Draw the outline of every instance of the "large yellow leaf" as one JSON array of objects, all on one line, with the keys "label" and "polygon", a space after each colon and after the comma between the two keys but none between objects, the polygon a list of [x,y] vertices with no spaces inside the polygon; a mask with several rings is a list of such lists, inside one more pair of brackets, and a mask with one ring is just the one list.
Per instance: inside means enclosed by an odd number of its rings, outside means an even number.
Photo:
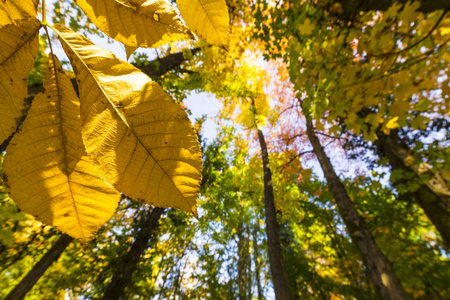
[{"label": "large yellow leaf", "polygon": [[103,178],[127,196],[159,207],[175,207],[196,214],[196,203],[201,175],[201,152],[197,136],[184,110],[149,77],[131,65],[118,59],[110,52],[98,47],[82,36],[63,26],[57,25],[54,29],[58,34],[63,47],[71,62],[80,88],[81,116],[83,127],[83,137],[89,157],[99,168]]},{"label": "large yellow leaf", "polygon": [[89,18],[98,28],[111,37],[127,46],[127,54],[129,54],[139,47],[157,47],[172,41],[191,38],[189,30],[184,24],[171,4],[166,0],[76,0],[76,2],[83,10]]},{"label": "large yellow leaf", "polygon": [[21,19],[36,18],[37,14],[37,10],[38,0],[0,0],[0,26],[13,23],[15,21]]},{"label": "large yellow leaf", "polygon": [[121,195],[113,188],[103,181],[87,158],[81,135],[81,121],[79,117],[79,100],[72,86],[71,82],[62,69],[59,60],[50,54],[49,61],[49,68],[46,80],[44,84],[44,92],[37,95],[20,130],[13,138],[8,147],[4,162],[4,181],[11,197],[23,211],[31,214],[44,223],[57,227],[68,234],[84,243],[88,242],[94,234],[110,217],[114,212]]},{"label": "large yellow leaf", "polygon": [[39,40],[38,35],[40,24],[37,19],[29,19],[27,20],[20,20],[14,24],[10,24],[0,27],[0,127],[0,144],[14,132],[25,110],[27,94],[27,87],[28,75],[34,64],[34,60],[39,48]]},{"label": "large yellow leaf", "polygon": [[208,43],[222,47],[226,49],[228,48],[229,40],[229,20],[228,9],[225,0],[177,0],[177,4],[181,14],[187,25],[197,34]]}]

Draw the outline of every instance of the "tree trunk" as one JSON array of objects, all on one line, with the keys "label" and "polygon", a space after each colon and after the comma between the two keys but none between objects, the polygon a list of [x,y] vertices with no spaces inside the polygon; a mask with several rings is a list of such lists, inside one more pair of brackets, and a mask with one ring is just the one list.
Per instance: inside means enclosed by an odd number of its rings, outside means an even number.
[{"label": "tree trunk", "polygon": [[[442,236],[445,246],[450,250],[450,191],[446,185],[445,181],[438,174],[433,172],[424,163],[419,166],[408,163],[410,159],[412,162],[412,157],[409,153],[408,148],[399,141],[398,133],[392,129],[389,136],[379,131],[377,133],[379,147],[388,159],[393,170],[402,170],[406,172],[415,174],[415,179],[422,183],[412,194],[429,219],[435,226],[437,230]],[[429,180],[420,180],[421,175],[431,176]],[[408,184],[408,180],[400,180],[396,183]]]},{"label": "tree trunk", "polygon": [[367,269],[369,275],[376,288],[377,293],[384,299],[394,300],[407,299],[405,292],[400,282],[394,273],[391,264],[378,247],[362,218],[358,213],[348,195],[344,186],[335,172],[333,167],[320,142],[316,135],[311,121],[307,119],[307,133],[314,150],[313,150],[319,161],[322,169],[326,178],[331,192],[335,200],[348,232],[353,242],[357,248]]},{"label": "tree trunk", "polygon": [[52,264],[53,262],[57,261],[62,253],[71,242],[74,239],[66,234],[62,234],[58,240],[53,246],[39,261],[5,298],[4,300],[14,300],[23,299],[27,292],[29,292],[34,285],[42,276],[45,272]]},{"label": "tree trunk", "polygon": [[263,293],[261,283],[261,268],[260,253],[258,243],[258,226],[256,223],[253,227],[253,234],[252,232],[253,238],[253,254],[255,269],[255,279],[257,287],[258,299],[259,300],[263,300]]},{"label": "tree trunk", "polygon": [[253,299],[252,295],[253,293],[252,289],[253,283],[252,278],[251,253],[250,249],[251,231],[250,225],[248,222],[246,225],[247,240],[246,241],[246,262],[247,274],[246,278],[247,294],[247,299]]},{"label": "tree trunk", "polygon": [[291,299],[291,296],[285,268],[281,244],[279,234],[279,229],[274,199],[274,195],[272,181],[272,177],[267,148],[264,136],[261,130],[257,129],[259,141],[261,149],[264,174],[264,198],[265,206],[266,228],[269,257],[270,267],[275,293],[276,299],[279,300]]},{"label": "tree trunk", "polygon": [[238,247],[238,264],[237,262],[238,268],[238,296],[239,300],[246,300],[247,298],[247,260],[247,256],[248,250],[246,245],[247,241],[244,233],[244,224],[241,222],[238,227],[237,235],[238,239],[237,245]]},{"label": "tree trunk", "polygon": [[107,287],[103,299],[119,300],[123,295],[124,291],[130,280],[132,275],[136,268],[142,256],[147,248],[147,244],[154,234],[155,230],[157,227],[161,216],[165,209],[155,207],[152,211],[148,213],[140,228],[140,230],[133,244],[130,249],[121,259],[121,263],[113,276],[111,281]]}]

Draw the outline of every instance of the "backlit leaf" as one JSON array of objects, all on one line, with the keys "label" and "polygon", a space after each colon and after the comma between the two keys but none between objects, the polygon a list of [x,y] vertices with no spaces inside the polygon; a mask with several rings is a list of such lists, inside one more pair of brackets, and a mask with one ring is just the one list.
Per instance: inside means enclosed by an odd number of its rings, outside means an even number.
[{"label": "backlit leaf", "polygon": [[399,124],[397,122],[399,118],[397,117],[399,116],[396,116],[389,120],[386,124],[386,128],[391,129],[395,129],[399,127]]},{"label": "backlit leaf", "polygon": [[39,48],[39,40],[38,35],[40,24],[37,19],[29,19],[25,20],[20,20],[15,24],[10,24],[0,27],[0,116],[0,144],[9,137],[15,130],[24,112],[27,95],[27,87],[28,75],[34,64],[34,60]]},{"label": "backlit leaf", "polygon": [[37,7],[39,0],[2,0],[0,3],[0,26],[13,23],[13,21],[20,20],[18,19],[36,18],[37,12]]},{"label": "backlit leaf", "polygon": [[79,100],[73,88],[70,80],[61,68],[61,63],[50,55],[49,62],[49,69],[44,86],[45,92],[41,93],[36,96],[25,120],[21,127],[20,132],[15,135],[8,146],[4,162],[4,181],[11,197],[22,210],[33,215],[42,222],[56,227],[84,243],[88,242],[94,234],[110,217],[114,212],[120,198],[120,194],[100,178],[87,158],[81,135],[81,121],[79,117]]},{"label": "backlit leaf", "polygon": [[89,18],[98,28],[111,37],[127,46],[127,55],[129,55],[130,49],[135,49],[139,47],[158,47],[172,41],[191,38],[188,28],[184,24],[174,8],[167,0],[131,0],[127,1],[119,0],[76,0],[77,4],[81,7]]},{"label": "backlit leaf", "polygon": [[71,62],[80,88],[81,116],[83,127],[83,137],[89,157],[99,168],[102,177],[120,191],[133,199],[139,200],[152,205],[164,207],[175,207],[196,214],[196,202],[201,174],[201,154],[198,140],[192,125],[183,109],[153,81],[146,75],[131,65],[116,58],[112,53],[92,44],[89,40],[65,27],[57,25],[55,29]]},{"label": "backlit leaf", "polygon": [[222,47],[226,49],[228,48],[229,40],[229,20],[228,9],[225,0],[177,0],[177,4],[181,14],[187,25],[197,34],[208,43]]}]

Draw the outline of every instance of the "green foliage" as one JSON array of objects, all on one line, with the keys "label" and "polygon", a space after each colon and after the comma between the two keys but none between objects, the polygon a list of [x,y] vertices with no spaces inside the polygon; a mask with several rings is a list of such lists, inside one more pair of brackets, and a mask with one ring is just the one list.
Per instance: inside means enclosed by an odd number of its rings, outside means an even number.
[{"label": "green foliage", "polygon": [[39,85],[43,84],[47,71],[47,67],[48,57],[44,51],[44,50],[48,48],[47,37],[43,35],[39,35],[39,51],[35,59],[34,65],[29,75],[28,80],[28,85],[32,86],[33,85]]}]

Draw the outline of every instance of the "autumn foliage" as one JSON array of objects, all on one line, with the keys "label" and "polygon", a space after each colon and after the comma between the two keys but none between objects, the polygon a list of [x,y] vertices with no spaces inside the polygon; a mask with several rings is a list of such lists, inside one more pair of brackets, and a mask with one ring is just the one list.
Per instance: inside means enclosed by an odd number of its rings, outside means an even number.
[{"label": "autumn foliage", "polygon": [[[128,63],[119,60],[112,53],[97,46],[81,35],[62,25],[47,23],[44,4],[42,22],[37,19],[37,1],[6,1],[1,4],[2,23],[0,28],[1,80],[9,83],[0,90],[2,112],[6,116],[1,118],[2,142],[12,135],[4,162],[3,180],[11,196],[21,209],[45,223],[56,227],[87,244],[95,233],[113,214],[122,193],[134,199],[157,206],[180,208],[196,216],[196,202],[201,174],[201,154],[197,136],[184,110],[149,77]],[[129,56],[137,47],[154,47],[174,40],[194,38],[169,1],[131,1],[127,3],[113,1],[76,1],[86,14],[103,32],[124,44]],[[38,32],[41,27],[56,34],[72,64],[79,91],[77,95],[56,56],[49,55],[49,66],[43,92],[37,96],[26,116],[27,78],[38,50],[39,41]],[[180,1],[180,10],[194,31],[213,43],[226,48],[228,41],[228,15],[225,4],[220,1],[214,8],[193,2]]]}]

